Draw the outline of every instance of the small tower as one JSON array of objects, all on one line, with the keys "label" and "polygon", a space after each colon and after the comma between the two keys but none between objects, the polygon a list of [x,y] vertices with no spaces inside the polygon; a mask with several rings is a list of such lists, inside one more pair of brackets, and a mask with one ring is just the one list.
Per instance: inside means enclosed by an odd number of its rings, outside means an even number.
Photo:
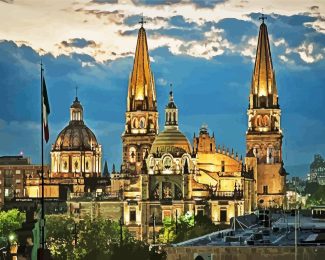
[{"label": "small tower", "polygon": [[209,153],[213,154],[217,152],[215,139],[214,134],[214,132],[212,136],[211,137],[208,131],[208,126],[205,124],[203,124],[200,129],[200,131],[198,137],[194,137],[193,139],[193,143],[194,147],[193,148],[195,152],[198,152]]},{"label": "small tower", "polygon": [[178,110],[176,105],[174,102],[173,93],[174,92],[170,91],[169,96],[169,102],[166,106],[165,111],[165,128],[171,128],[178,129]]}]

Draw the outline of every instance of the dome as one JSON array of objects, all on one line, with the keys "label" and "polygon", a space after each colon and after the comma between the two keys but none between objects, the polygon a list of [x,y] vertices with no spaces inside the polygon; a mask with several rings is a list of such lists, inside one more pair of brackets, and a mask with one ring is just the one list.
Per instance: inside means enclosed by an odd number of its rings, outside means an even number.
[{"label": "dome", "polygon": [[158,134],[153,143],[151,148],[150,153],[157,153],[157,151],[160,153],[169,153],[177,155],[181,155],[185,153],[191,153],[191,146],[188,140],[185,135],[176,128],[166,128],[166,129]]},{"label": "dome", "polygon": [[98,144],[97,140],[93,132],[81,121],[70,121],[69,125],[67,126],[61,131],[56,140],[53,147],[53,151],[58,150],[56,151],[69,150],[78,150],[83,151],[88,150],[92,150],[92,147],[96,147]]}]

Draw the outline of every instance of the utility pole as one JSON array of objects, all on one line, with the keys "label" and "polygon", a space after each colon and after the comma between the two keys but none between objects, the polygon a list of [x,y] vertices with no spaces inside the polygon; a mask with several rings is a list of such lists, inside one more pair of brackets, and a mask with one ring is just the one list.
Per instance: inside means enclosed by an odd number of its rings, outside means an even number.
[{"label": "utility pole", "polygon": [[121,215],[119,223],[120,227],[120,247],[122,245],[123,241],[123,229],[122,231],[123,223],[123,219]]},{"label": "utility pole", "polygon": [[155,228],[155,224],[156,218],[153,212],[152,216],[153,220],[153,244],[156,244],[156,239]]},{"label": "utility pole", "polygon": [[176,226],[175,230],[176,236],[178,232],[178,212],[176,208],[176,223],[175,228]]}]

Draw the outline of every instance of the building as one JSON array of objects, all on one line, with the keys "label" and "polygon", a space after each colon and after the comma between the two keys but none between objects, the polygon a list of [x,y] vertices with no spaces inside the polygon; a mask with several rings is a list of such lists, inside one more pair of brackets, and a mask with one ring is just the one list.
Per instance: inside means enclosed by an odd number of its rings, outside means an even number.
[{"label": "building", "polygon": [[[77,193],[83,193],[86,191],[92,191],[101,186],[103,181],[107,184],[108,182],[105,178],[101,178],[102,166],[102,148],[93,132],[86,125],[83,118],[83,108],[77,96],[70,108],[70,119],[69,123],[59,134],[55,142],[52,146],[51,155],[51,171],[45,177],[44,197],[49,198],[57,198],[63,200],[67,199],[70,192]],[[40,188],[41,180],[39,176],[31,177],[26,180],[26,187],[28,196],[32,198],[37,198],[41,196],[41,190]]]},{"label": "building", "polygon": [[247,154],[246,162],[250,168],[254,169],[254,178],[256,182],[256,202],[259,207],[281,207],[284,203],[285,193],[286,173],[283,167],[282,154],[282,140],[283,136],[281,128],[281,111],[279,103],[275,74],[273,67],[267,28],[264,22],[264,17],[262,17],[262,23],[260,26],[256,56],[249,98],[249,107],[247,111],[248,119],[248,128],[246,134],[246,148]]},{"label": "building", "polygon": [[[157,102],[153,74],[151,70],[145,29],[141,26],[138,33],[136,51],[128,88],[125,129],[122,135],[123,150],[121,171],[113,169],[109,180],[101,177],[102,149],[94,134],[83,122],[83,108],[77,96],[70,109],[70,122],[59,134],[52,147],[51,156],[51,170],[45,177],[45,197],[60,198],[67,201],[69,213],[76,218],[83,218],[88,215],[92,218],[101,217],[121,221],[136,238],[152,242],[155,235],[163,226],[163,219],[168,218],[174,219],[183,214],[206,215],[215,223],[230,223],[231,218],[250,213],[258,207],[281,207],[284,201],[286,173],[283,167],[282,156],[282,133],[280,125],[281,116],[266,26],[263,19],[260,30],[248,109],[247,152],[246,158],[239,157],[233,149],[217,146],[214,134],[210,135],[206,124],[200,128],[198,135],[194,134],[192,145],[179,128],[178,108],[171,90],[164,112],[165,118],[164,129],[159,133]],[[26,180],[28,195],[32,197],[40,197],[39,187],[40,177]]]},{"label": "building", "polygon": [[[19,198],[24,198],[29,196],[29,192],[26,186],[26,182],[29,178],[33,177],[38,178],[41,174],[42,170],[42,166],[38,165],[32,164],[30,159],[21,155],[17,156],[4,156],[0,157],[0,209],[4,204]],[[48,173],[49,169],[49,165],[44,165],[44,172]]]},{"label": "building", "polygon": [[315,154],[314,159],[310,166],[310,171],[307,176],[307,180],[310,182],[318,182],[318,184],[323,185],[325,185],[325,161],[320,154]]},{"label": "building", "polygon": [[123,149],[122,160],[123,165],[122,166],[124,172],[135,174],[141,174],[142,162],[146,153],[148,153],[155,138],[158,133],[159,128],[158,123],[158,114],[155,88],[154,77],[150,67],[150,61],[149,57],[146,33],[145,29],[141,26],[138,35],[134,61],[132,72],[129,80],[127,100],[127,108],[125,116],[125,130],[122,136]]}]

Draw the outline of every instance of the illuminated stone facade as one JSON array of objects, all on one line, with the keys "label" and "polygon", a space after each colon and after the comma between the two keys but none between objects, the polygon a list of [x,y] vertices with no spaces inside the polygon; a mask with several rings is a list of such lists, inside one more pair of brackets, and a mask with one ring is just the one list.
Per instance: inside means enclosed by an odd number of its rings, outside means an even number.
[{"label": "illuminated stone facade", "polygon": [[264,20],[260,27],[256,57],[249,99],[248,120],[248,129],[246,135],[246,147],[247,155],[246,162],[250,168],[254,169],[254,175],[256,183],[256,202],[259,207],[280,207],[284,204],[286,175],[283,165],[282,156],[282,139],[283,137],[281,127],[281,110],[278,101],[277,89],[273,67],[268,36],[267,27]]},{"label": "illuminated stone facade", "polygon": [[139,31],[138,36],[132,73],[131,73],[129,81],[127,100],[127,109],[126,114],[125,129],[122,135],[123,149],[122,159],[123,163],[122,167],[124,172],[135,175],[141,173],[142,163],[146,153],[148,153],[155,138],[158,132],[158,117],[156,97],[154,78],[151,70],[145,29],[142,26]]},{"label": "illuminated stone facade", "polygon": [[77,97],[70,108],[70,120],[69,125],[64,128],[58,136],[55,142],[52,146],[51,155],[51,173],[52,177],[63,177],[67,178],[80,177],[97,177],[101,176],[102,160],[102,153],[101,146],[98,142],[94,134],[85,124],[83,120],[83,108]]}]

